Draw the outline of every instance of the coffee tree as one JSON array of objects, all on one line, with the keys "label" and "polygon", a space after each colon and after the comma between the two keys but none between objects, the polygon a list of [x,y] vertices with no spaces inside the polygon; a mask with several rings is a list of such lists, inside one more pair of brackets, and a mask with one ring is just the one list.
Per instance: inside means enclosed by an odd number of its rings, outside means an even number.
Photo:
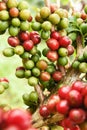
[{"label": "coffee tree", "polygon": [[[28,93],[24,93],[23,98],[24,103],[28,106],[27,110],[14,109],[6,111],[1,109],[0,112],[0,124],[1,130],[34,130],[38,129],[45,130],[81,130],[87,130],[87,68],[87,4],[80,12],[76,11],[71,1],[70,6],[71,10],[67,10],[60,7],[60,3],[58,0],[56,4],[50,4],[49,0],[44,1],[45,5],[36,13],[34,17],[32,17],[32,13],[29,9],[29,5],[26,1],[22,1],[18,2],[17,0],[12,1],[12,0],[0,1],[0,34],[3,35],[7,30],[9,34],[7,40],[8,46],[3,51],[3,55],[7,57],[11,57],[14,55],[18,55],[22,60],[22,66],[18,66],[15,71],[15,74],[18,78],[27,79],[28,84],[34,88],[33,92]],[[9,88],[9,81],[5,78],[1,78],[0,81],[0,93],[3,93],[5,89]]]}]

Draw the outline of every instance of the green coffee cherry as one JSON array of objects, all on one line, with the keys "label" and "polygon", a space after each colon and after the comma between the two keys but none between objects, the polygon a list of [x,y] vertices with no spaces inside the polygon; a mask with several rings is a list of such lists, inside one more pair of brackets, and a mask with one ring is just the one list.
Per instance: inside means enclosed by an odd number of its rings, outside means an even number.
[{"label": "green coffee cherry", "polygon": [[35,66],[32,70],[32,74],[36,77],[40,76],[40,69],[39,69],[36,67]]},{"label": "green coffee cherry", "polygon": [[25,68],[28,69],[32,69],[33,68],[35,64],[34,64],[33,60],[27,60],[24,64]]},{"label": "green coffee cherry", "polygon": [[33,91],[29,94],[29,101],[36,103],[38,102],[38,96],[37,92]]},{"label": "green coffee cherry", "polygon": [[7,57],[10,57],[14,55],[15,53],[14,54],[14,49],[9,47],[7,49],[6,47],[3,51],[3,55]]},{"label": "green coffee cherry", "polygon": [[38,22],[33,22],[31,26],[34,31],[40,31],[41,29],[41,24]]},{"label": "green coffee cherry", "polygon": [[39,80],[37,80],[39,79],[33,76],[31,76],[28,80],[28,84],[31,86],[36,86],[37,85]]},{"label": "green coffee cherry", "polygon": [[87,63],[85,62],[81,62],[83,63],[80,63],[79,67],[79,71],[83,73],[87,73]]},{"label": "green coffee cherry", "polygon": [[62,47],[58,49],[58,52],[59,56],[64,57],[68,55],[68,50],[65,48]]},{"label": "green coffee cherry", "polygon": [[78,69],[80,64],[80,62],[78,61],[74,61],[74,63],[72,65],[73,68]]},{"label": "green coffee cherry", "polygon": [[64,66],[68,63],[68,61],[67,57],[59,57],[58,60],[58,64]]}]

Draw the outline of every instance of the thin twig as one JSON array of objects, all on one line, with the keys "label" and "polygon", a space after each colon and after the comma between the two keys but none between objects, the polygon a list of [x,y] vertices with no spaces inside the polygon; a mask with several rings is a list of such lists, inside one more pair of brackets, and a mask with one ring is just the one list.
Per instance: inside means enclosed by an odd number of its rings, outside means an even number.
[{"label": "thin twig", "polygon": [[76,54],[77,52],[76,57],[76,58],[80,55],[82,54],[80,53],[84,53],[83,52],[82,39],[81,35],[80,37],[79,35],[76,40],[77,46],[76,52],[77,50]]},{"label": "thin twig", "polygon": [[62,120],[64,117],[65,116],[59,113],[54,113],[56,114],[49,117],[46,119],[40,120],[42,119],[36,120],[38,121],[33,124],[33,125],[35,128],[39,128],[45,125],[47,125],[55,123]]},{"label": "thin twig", "polygon": [[73,0],[69,0],[70,6],[72,9],[73,11],[74,9],[74,4]]},{"label": "thin twig", "polygon": [[41,105],[42,104],[44,100],[44,96],[40,85],[37,85],[34,87],[35,89],[38,94]]},{"label": "thin twig", "polygon": [[50,0],[44,0],[45,6],[50,7]]},{"label": "thin twig", "polygon": [[56,0],[56,2],[59,9],[60,7],[60,0]]}]

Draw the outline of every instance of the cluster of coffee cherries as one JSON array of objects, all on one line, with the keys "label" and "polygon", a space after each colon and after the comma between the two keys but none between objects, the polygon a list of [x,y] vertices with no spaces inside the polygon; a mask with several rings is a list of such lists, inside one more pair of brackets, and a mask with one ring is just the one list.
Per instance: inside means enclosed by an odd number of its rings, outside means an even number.
[{"label": "cluster of coffee cherries", "polygon": [[29,30],[30,27],[30,23],[29,23],[32,19],[29,9],[29,5],[28,2],[24,1],[18,2],[17,0],[11,1],[13,0],[8,0],[6,3],[2,1],[0,3],[0,34],[6,33],[4,32],[8,29],[9,34],[12,36],[17,36],[20,30],[24,31]]},{"label": "cluster of coffee cherries", "polygon": [[70,86],[63,86],[58,89],[58,93],[51,96],[48,101],[47,104],[42,105],[39,110],[40,115],[44,118],[48,118],[49,117],[53,114],[57,112],[63,115],[64,115],[64,119],[58,123],[60,125],[64,127],[64,130],[75,130],[75,127],[80,127],[78,126],[87,120],[87,84],[84,84],[82,81],[78,80],[76,81]]},{"label": "cluster of coffee cherries", "polygon": [[78,59],[75,61],[74,62],[72,65],[73,68],[77,69],[82,73],[87,73],[87,51],[84,51],[82,55],[78,56]]},{"label": "cluster of coffee cherries", "polygon": [[26,110],[20,109],[14,109],[6,111],[2,108],[0,108],[0,130],[23,130],[21,129],[26,130],[35,130],[37,129],[33,128],[32,123],[32,117],[30,112]]},{"label": "cluster of coffee cherries", "polygon": [[43,55],[49,59],[49,60],[53,62],[57,61],[57,64],[61,66],[64,66],[68,64],[68,56],[72,55],[74,52],[74,47],[72,46],[72,42],[70,38],[67,36],[61,36],[61,34],[57,31],[52,31],[50,35],[50,37],[46,42],[47,46],[49,49],[48,50],[46,49],[43,50]]},{"label": "cluster of coffee cherries", "polygon": [[80,22],[80,27],[81,31],[84,36],[86,35],[87,23],[87,4],[86,6],[85,4],[84,9],[82,13],[81,15],[80,13],[80,21],[78,18],[79,24]]},{"label": "cluster of coffee cherries", "polygon": [[67,28],[69,24],[68,17],[68,12],[65,10],[61,8],[53,10],[49,9],[51,8],[46,7],[42,7],[38,12],[35,17],[35,21],[31,23],[33,24],[31,25],[32,29],[36,31],[40,31],[41,29],[41,38],[45,40],[49,38],[50,34],[50,29],[51,31],[53,27],[57,29],[55,30],[63,30]]},{"label": "cluster of coffee cherries", "polygon": [[[34,77],[34,74],[37,78],[40,74],[40,70],[36,67],[35,66],[37,61],[38,63],[40,56],[41,55],[39,50],[37,48],[37,44],[39,44],[41,40],[39,33],[35,31],[30,32],[30,33],[26,31],[20,31],[18,35],[19,36],[12,37],[14,36],[9,36],[8,39],[8,44],[12,47],[8,47],[3,50],[4,57],[5,56],[10,57],[14,55],[15,54],[19,55],[20,57],[21,59],[22,57],[23,66],[21,66],[17,67],[16,72],[16,76],[20,78],[28,78],[33,75],[33,77],[29,80],[32,80],[32,84],[31,82],[30,85],[33,86],[37,84],[38,79]],[[45,63],[47,67],[47,63],[45,61],[41,60],[41,63]]]},{"label": "cluster of coffee cherries", "polygon": [[[28,78],[28,82],[30,86],[34,86],[38,84],[40,81],[40,83],[44,88],[47,87],[55,85],[56,83],[57,82],[61,80],[63,76],[62,72],[59,70],[59,66],[61,66],[65,67],[68,63],[68,57],[74,53],[74,47],[72,46],[72,42],[70,38],[67,36],[63,36],[57,31],[52,31],[50,35],[50,38],[47,39],[45,44],[41,42],[41,38],[39,33],[36,31],[30,31],[32,32],[24,31],[20,31],[18,35],[19,36],[9,36],[8,39],[8,44],[12,47],[8,47],[3,50],[3,54],[8,57],[12,56],[15,54],[19,55],[22,60],[23,66],[21,66],[17,67],[16,72],[17,73],[15,73],[18,78]],[[45,47],[44,49],[39,51],[39,48],[42,46],[40,45],[45,45]],[[43,59],[42,57],[43,55]]]},{"label": "cluster of coffee cherries", "polygon": [[0,94],[2,94],[5,90],[9,88],[9,80],[6,78],[0,78]]},{"label": "cluster of coffee cherries", "polygon": [[23,98],[24,104],[26,104],[27,105],[29,110],[31,113],[35,112],[35,111],[37,108],[39,104],[39,99],[38,95],[36,91],[30,91],[32,92],[23,94]]}]

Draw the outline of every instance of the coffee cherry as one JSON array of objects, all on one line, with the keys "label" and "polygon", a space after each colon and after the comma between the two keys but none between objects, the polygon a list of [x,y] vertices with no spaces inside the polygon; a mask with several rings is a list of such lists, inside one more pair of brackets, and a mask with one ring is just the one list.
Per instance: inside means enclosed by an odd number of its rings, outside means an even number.
[{"label": "coffee cherry", "polygon": [[60,71],[55,71],[52,75],[52,77],[56,82],[61,80],[63,75],[62,74]]},{"label": "coffee cherry", "polygon": [[0,12],[2,10],[6,10],[7,8],[6,3],[2,1],[0,3]]},{"label": "coffee cherry", "polygon": [[49,50],[48,48],[44,48],[42,51],[43,56],[47,57],[46,56]]},{"label": "coffee cherry", "polygon": [[20,31],[18,36],[21,41],[25,41],[30,40],[30,37],[28,32],[24,31]]},{"label": "coffee cherry", "polygon": [[20,67],[16,68],[16,70],[15,75],[19,78],[24,78],[25,74],[24,76],[25,71],[24,67]]},{"label": "coffee cherry", "polygon": [[80,62],[84,62],[84,56],[83,55],[79,55],[78,58],[79,63]]},{"label": "coffee cherry", "polygon": [[7,1],[7,6],[8,8],[17,7],[18,3],[17,0],[12,1],[10,0]]},{"label": "coffee cherry", "polygon": [[41,72],[40,77],[41,80],[44,81],[49,81],[51,79],[51,75],[47,72]]},{"label": "coffee cherry", "polygon": [[1,34],[5,33],[5,32],[9,26],[9,22],[7,21],[1,21],[0,19],[0,32]]},{"label": "coffee cherry", "polygon": [[14,37],[10,36],[8,39],[8,44],[13,47],[17,47],[15,46],[20,45],[20,41],[19,41],[18,37]]},{"label": "coffee cherry", "polygon": [[3,51],[3,55],[7,57],[10,57],[14,55],[14,49],[9,47],[7,49],[6,47]]},{"label": "coffee cherry", "polygon": [[52,27],[52,25],[50,21],[44,21],[42,24],[42,29],[45,31],[50,31]]},{"label": "coffee cherry", "polygon": [[68,13],[65,9],[59,8],[54,12],[57,13],[60,17],[61,18],[67,18],[68,17]]},{"label": "coffee cherry", "polygon": [[0,20],[6,21],[7,20],[10,18],[9,13],[7,10],[4,10],[0,11]]},{"label": "coffee cherry", "polygon": [[58,40],[62,37],[61,36],[60,33],[56,31],[52,31],[50,35],[50,37],[55,39]]},{"label": "coffee cherry", "polygon": [[78,69],[80,64],[80,62],[78,61],[74,61],[72,65],[73,68]]},{"label": "coffee cherry", "polygon": [[87,51],[84,51],[83,56],[86,61],[87,59]]},{"label": "coffee cherry", "polygon": [[76,124],[80,124],[84,122],[86,118],[86,114],[84,110],[79,108],[80,109],[74,109],[70,110],[69,115],[70,119],[76,123]]},{"label": "coffee cherry", "polygon": [[63,86],[59,88],[58,91],[58,95],[59,95],[61,99],[67,99],[67,94],[70,92],[71,88],[70,86]]},{"label": "coffee cherry", "polygon": [[37,47],[36,46],[32,46],[34,47],[28,52],[32,55],[35,56],[38,52]]},{"label": "coffee cherry", "polygon": [[53,62],[58,60],[58,55],[56,51],[51,51],[49,50],[46,55],[46,56],[49,60]]},{"label": "coffee cherry", "polygon": [[19,56],[23,59],[26,59],[30,57],[30,53],[25,51],[24,52],[22,55]]},{"label": "coffee cherry", "polygon": [[48,117],[50,113],[46,105],[44,105],[40,107],[39,112],[41,116],[45,118]]},{"label": "coffee cherry", "polygon": [[65,48],[62,47],[58,49],[58,52],[59,56],[63,56],[61,57],[67,56],[68,52],[69,51]]},{"label": "coffee cherry", "polygon": [[59,42],[55,39],[51,38],[46,41],[47,45],[50,49],[54,51],[58,49],[59,47]]},{"label": "coffee cherry", "polygon": [[37,92],[33,91],[29,94],[29,101],[34,102],[32,103],[37,103],[38,101],[38,96]]},{"label": "coffee cherry", "polygon": [[48,16],[50,15],[50,9],[47,7],[42,7],[40,11],[41,18],[45,19],[49,17]]},{"label": "coffee cherry", "polygon": [[66,18],[62,18],[59,23],[57,27],[60,29],[66,29],[68,27],[69,23],[68,19]]},{"label": "coffee cherry", "polygon": [[31,58],[32,61],[33,59],[33,62],[37,63],[38,62],[40,57],[39,56],[37,53],[35,56],[34,54]]},{"label": "coffee cherry", "polygon": [[64,36],[60,38],[59,42],[60,46],[65,47],[65,48],[69,45],[70,45],[71,42],[69,38],[70,37]]},{"label": "coffee cherry", "polygon": [[24,62],[24,67],[27,69],[32,69],[34,66],[35,65],[33,61],[32,60],[28,60]]},{"label": "coffee cherry", "polygon": [[5,82],[9,83],[9,80],[6,78],[0,78],[0,82]]},{"label": "coffee cherry", "polygon": [[30,70],[25,70],[25,78],[28,78],[32,75]]},{"label": "coffee cherry", "polygon": [[40,31],[41,29],[41,24],[38,22],[33,22],[31,26],[34,31]]},{"label": "coffee cherry", "polygon": [[52,74],[55,70],[55,66],[51,65],[49,65],[46,70],[48,73]]},{"label": "coffee cherry", "polygon": [[82,96],[80,92],[76,90],[71,90],[67,95],[67,99],[69,103],[70,106],[73,107],[78,107],[82,105]]},{"label": "coffee cherry", "polygon": [[15,47],[14,50],[15,54],[20,55],[22,55],[24,53],[24,49],[23,46],[19,45]]},{"label": "coffee cherry", "polygon": [[69,109],[69,105],[67,100],[63,100],[59,101],[56,105],[56,110],[60,113],[66,115],[68,113]]},{"label": "coffee cherry", "polygon": [[59,57],[58,60],[58,64],[63,66],[67,65],[68,61],[67,57]]},{"label": "coffee cherry", "polygon": [[81,63],[80,63],[79,67],[79,71],[83,73],[87,73],[87,63],[83,62]]},{"label": "coffee cherry", "polygon": [[85,13],[87,14],[87,5],[85,5],[84,8]]},{"label": "coffee cherry", "polygon": [[47,62],[44,60],[39,60],[36,64],[37,67],[41,70],[46,70],[47,66]]},{"label": "coffee cherry", "polygon": [[20,25],[20,30],[23,31],[28,31],[30,27],[30,25],[28,21],[22,21]]},{"label": "coffee cherry", "polygon": [[74,48],[72,45],[68,45],[67,47],[68,53],[68,55],[72,55],[73,54],[75,49]]},{"label": "coffee cherry", "polygon": [[19,27],[20,26],[20,22],[19,18],[13,18],[11,22],[12,26]]},{"label": "coffee cherry", "polygon": [[8,30],[10,35],[14,37],[18,35],[19,31],[19,28],[17,27],[15,27],[11,25],[9,28],[9,30]]},{"label": "coffee cherry", "polygon": [[32,114],[28,113],[29,112],[21,109],[14,109],[12,110],[8,113],[8,114],[6,122],[8,126],[12,125],[16,125],[17,126],[21,129],[26,129],[31,126],[31,115]]},{"label": "coffee cherry", "polygon": [[18,8],[14,7],[13,7],[11,8],[10,8],[9,12],[10,16],[16,18],[14,17],[18,17],[19,13],[19,12]]},{"label": "coffee cherry", "polygon": [[0,94],[2,94],[3,93],[5,89],[3,85],[1,83],[0,86]]},{"label": "coffee cherry", "polygon": [[84,35],[86,33],[87,25],[87,23],[82,23],[80,26],[81,31]]},{"label": "coffee cherry", "polygon": [[28,9],[29,7],[29,6],[28,2],[23,0],[24,1],[20,1],[18,4],[18,9],[21,10]]},{"label": "coffee cherry", "polygon": [[82,88],[82,93],[81,91],[82,96],[86,96],[87,94],[87,87],[86,84],[83,90]]},{"label": "coffee cherry", "polygon": [[40,76],[40,70],[36,67],[35,66],[32,70],[32,74],[36,77]]},{"label": "coffee cherry", "polygon": [[[28,9],[24,9],[19,12],[19,17],[20,19],[25,21],[29,19],[30,15],[30,13]],[[25,14],[26,14],[26,15],[25,16]]]},{"label": "coffee cherry", "polygon": [[9,87],[9,83],[7,82],[3,82],[5,81],[1,82],[0,83],[4,88],[4,89],[8,89]]},{"label": "coffee cherry", "polygon": [[85,87],[85,85],[83,84],[84,83],[79,80],[78,80],[76,81],[72,84],[72,90],[76,90],[80,92],[82,92]]},{"label": "coffee cherry", "polygon": [[45,40],[47,40],[50,36],[50,31],[46,31],[42,30],[41,33],[41,38]]},{"label": "coffee cherry", "polygon": [[36,86],[38,83],[38,78],[37,78],[33,76],[31,76],[30,78],[29,76],[28,83],[30,86]]},{"label": "coffee cherry", "polygon": [[47,105],[47,107],[51,114],[52,113],[56,111],[56,106],[59,101],[60,101],[60,97],[59,96],[55,94],[56,95],[52,95],[49,99]]},{"label": "coffee cherry", "polygon": [[54,13],[50,15],[48,19],[49,19],[49,20],[52,24],[56,25],[60,22],[60,18],[58,14]]},{"label": "coffee cherry", "polygon": [[33,41],[34,45],[36,45],[40,43],[41,41],[41,39],[39,35],[33,35],[31,39]]},{"label": "coffee cherry", "polygon": [[44,21],[41,17],[39,12],[38,12],[35,17],[35,20],[38,22],[42,23]]},{"label": "coffee cherry", "polygon": [[34,48],[34,42],[33,44],[32,40],[26,40],[25,42],[24,40],[23,46],[26,51],[28,51],[32,50],[33,46]]}]

